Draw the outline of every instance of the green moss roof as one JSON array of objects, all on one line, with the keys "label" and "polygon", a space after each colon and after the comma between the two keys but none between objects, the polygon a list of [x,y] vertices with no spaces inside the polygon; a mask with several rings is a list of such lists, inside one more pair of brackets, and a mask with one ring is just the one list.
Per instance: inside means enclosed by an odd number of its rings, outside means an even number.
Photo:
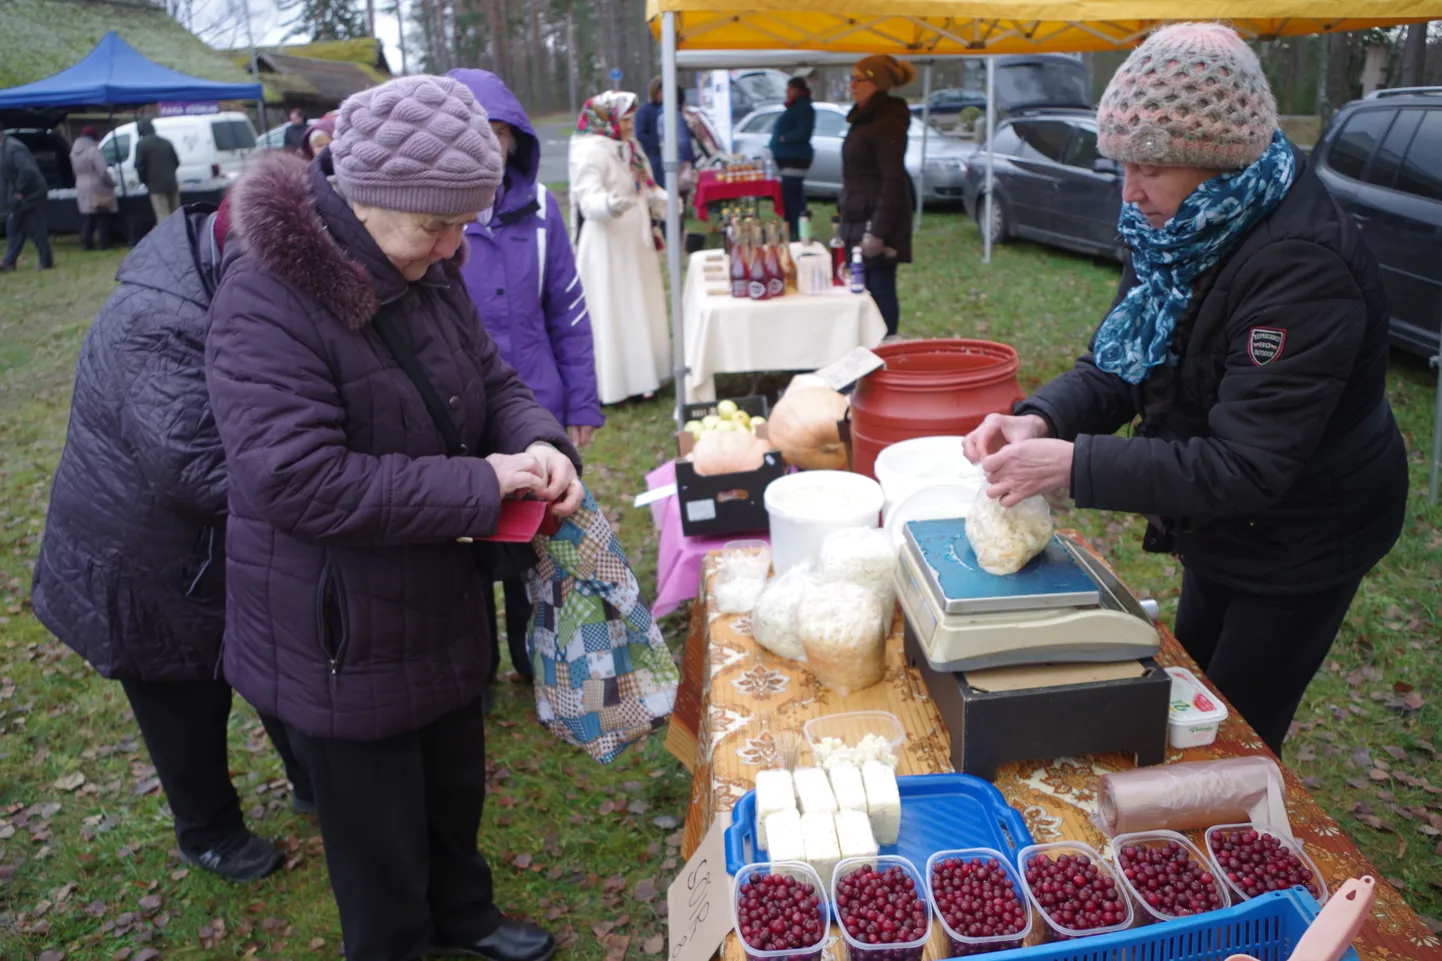
[{"label": "green moss roof", "polygon": [[274,49],[287,55],[342,62],[347,62],[367,65],[372,67],[379,62],[379,39],[372,37],[363,37],[345,40],[325,41],[299,45],[290,45]]},{"label": "green moss roof", "polygon": [[223,82],[248,82],[248,74],[188,31],[159,8],[134,0],[4,0],[0,21],[0,89],[40,80],[70,67],[90,52],[108,30],[114,30],[143,55],[162,65],[193,76]]}]

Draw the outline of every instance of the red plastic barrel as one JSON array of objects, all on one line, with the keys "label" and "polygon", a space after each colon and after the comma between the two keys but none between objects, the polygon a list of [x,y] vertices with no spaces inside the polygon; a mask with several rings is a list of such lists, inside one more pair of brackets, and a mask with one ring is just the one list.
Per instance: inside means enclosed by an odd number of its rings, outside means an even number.
[{"label": "red plastic barrel", "polygon": [[1018,383],[1019,358],[1014,348],[1001,343],[964,339],[932,339],[886,344],[873,349],[886,363],[886,367],[862,378],[854,392],[851,406],[852,470],[873,478],[876,455],[886,446],[912,438],[941,435],[962,435],[977,427],[989,412],[1008,413],[1023,396]]}]

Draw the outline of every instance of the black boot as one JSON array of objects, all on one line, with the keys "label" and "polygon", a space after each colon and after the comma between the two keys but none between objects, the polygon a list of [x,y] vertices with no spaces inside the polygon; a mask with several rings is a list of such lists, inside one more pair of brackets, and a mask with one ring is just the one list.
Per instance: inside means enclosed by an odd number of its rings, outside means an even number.
[{"label": "black boot", "polygon": [[181,858],[190,864],[212,872],[229,881],[240,883],[247,883],[259,880],[269,875],[281,866],[283,860],[280,851],[269,841],[246,831],[201,852],[191,852],[181,849]]},{"label": "black boot", "polygon": [[503,918],[498,928],[488,936],[465,945],[439,944],[433,951],[439,956],[480,958],[486,961],[549,961],[556,953],[557,947],[554,939],[548,932],[536,925],[516,920]]}]

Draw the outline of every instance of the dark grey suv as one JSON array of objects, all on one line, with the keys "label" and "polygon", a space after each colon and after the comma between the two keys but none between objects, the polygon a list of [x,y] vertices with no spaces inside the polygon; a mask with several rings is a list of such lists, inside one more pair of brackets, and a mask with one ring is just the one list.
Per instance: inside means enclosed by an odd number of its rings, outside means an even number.
[{"label": "dark grey suv", "polygon": [[1430,357],[1438,352],[1442,321],[1442,87],[1387,90],[1344,106],[1334,117],[1311,155],[1320,175],[1342,210],[1353,217],[1379,262],[1390,304],[1392,341],[1401,348]]}]

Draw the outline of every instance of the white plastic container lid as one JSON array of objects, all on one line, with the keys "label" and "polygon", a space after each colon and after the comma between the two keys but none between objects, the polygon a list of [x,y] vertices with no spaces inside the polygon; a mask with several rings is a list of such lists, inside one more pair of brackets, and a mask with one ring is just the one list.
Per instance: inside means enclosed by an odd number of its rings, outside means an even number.
[{"label": "white plastic container lid", "polygon": [[1206,687],[1195,675],[1186,668],[1168,667],[1165,671],[1172,677],[1169,710],[1169,723],[1188,727],[1211,724],[1219,724],[1229,716],[1229,711]]},{"label": "white plastic container lid", "polygon": [[895,549],[900,552],[905,544],[905,526],[907,522],[917,520],[932,520],[966,517],[980,487],[961,483],[940,483],[916,489],[900,501],[892,504],[886,516],[885,529]]},{"label": "white plastic container lid", "polygon": [[878,454],[874,466],[875,475],[885,494],[884,513],[888,518],[893,508],[919,490],[939,484],[979,485],[983,479],[980,466],[971,464],[964,456],[961,436],[928,436],[904,440],[883,448]]}]

